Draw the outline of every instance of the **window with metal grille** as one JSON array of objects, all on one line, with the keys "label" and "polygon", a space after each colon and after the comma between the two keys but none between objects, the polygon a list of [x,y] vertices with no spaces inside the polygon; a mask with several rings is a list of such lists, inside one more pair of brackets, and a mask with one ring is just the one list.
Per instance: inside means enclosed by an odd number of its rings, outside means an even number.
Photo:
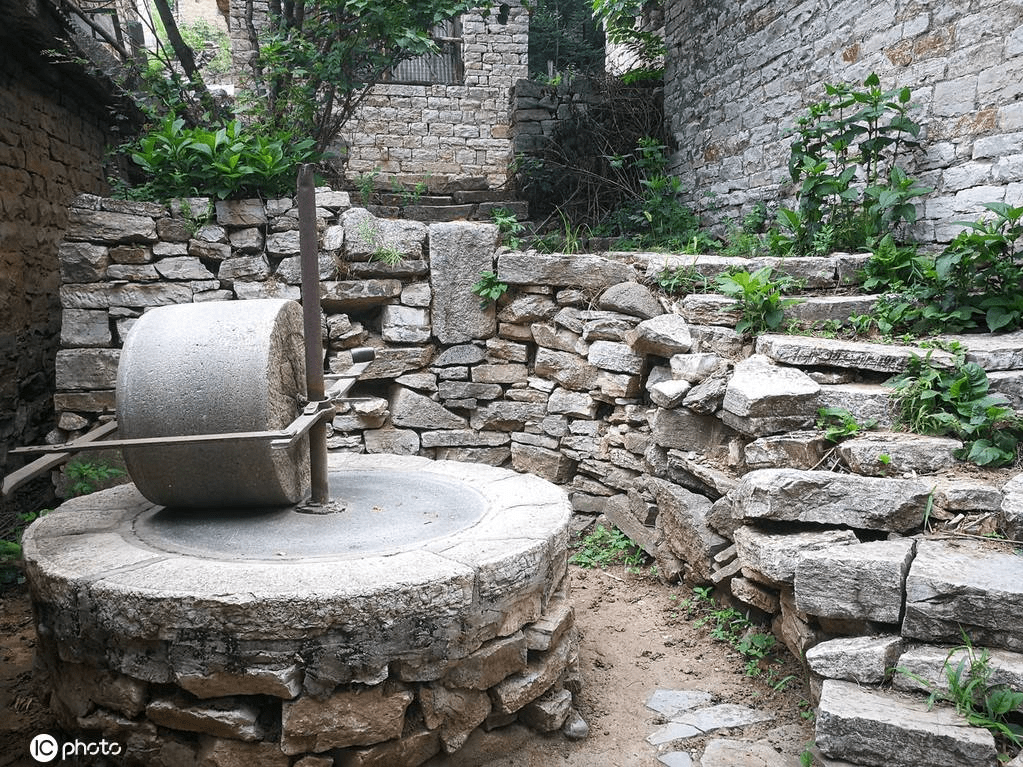
[{"label": "window with metal grille", "polygon": [[440,50],[436,53],[428,54],[401,62],[385,75],[383,79],[388,82],[410,84],[459,84],[463,82],[464,73],[461,52],[461,25],[459,19],[452,19],[434,28],[431,33]]}]

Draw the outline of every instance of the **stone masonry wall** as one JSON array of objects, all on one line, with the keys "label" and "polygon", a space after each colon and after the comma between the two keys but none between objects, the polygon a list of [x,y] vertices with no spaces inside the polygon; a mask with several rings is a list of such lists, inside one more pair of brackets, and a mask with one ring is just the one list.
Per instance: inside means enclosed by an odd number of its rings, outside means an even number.
[{"label": "stone masonry wall", "polygon": [[509,100],[513,83],[528,76],[528,13],[517,1],[510,4],[508,19],[502,23],[496,8],[487,18],[473,12],[462,17],[462,55],[465,81],[456,85],[424,85],[380,84],[374,87],[345,131],[349,147],[348,178],[378,170],[404,183],[420,181],[429,176],[434,179],[485,178],[491,187],[501,186],[507,179],[507,166],[511,158],[511,139],[509,121]]},{"label": "stone masonry wall", "polygon": [[59,267],[57,248],[68,218],[68,205],[76,192],[100,192],[106,190],[101,162],[107,138],[94,106],[82,100],[77,88],[38,61],[38,53],[29,53],[0,35],[5,44],[0,51],[0,476],[15,468],[5,454],[8,445],[38,442],[53,425],[52,397],[55,358],[60,336]]},{"label": "stone masonry wall", "polygon": [[[429,178],[431,188],[440,189],[448,179],[485,179],[490,188],[505,184],[511,153],[509,101],[513,83],[528,76],[528,38],[529,18],[526,10],[518,1],[510,2],[506,19],[496,8],[486,17],[478,13],[466,13],[461,20],[463,83],[420,85],[382,83],[374,86],[345,130],[344,139],[348,147],[348,178],[378,172],[402,184],[411,185]],[[235,0],[231,7],[230,28],[235,61],[243,68],[250,48],[245,27],[245,3]],[[253,3],[253,21],[257,30],[264,26],[268,7],[264,0]]]},{"label": "stone masonry wall", "polygon": [[696,195],[714,191],[720,215],[735,215],[757,200],[774,201],[787,197],[788,131],[808,104],[823,99],[825,82],[860,84],[867,75],[876,71],[884,88],[909,86],[920,109],[913,116],[925,126],[923,152],[909,171],[934,190],[925,204],[915,233],[920,240],[946,242],[960,229],[950,222],[976,216],[983,202],[996,201],[1018,204],[1023,194],[1023,156],[1019,148],[1023,130],[1023,104],[1019,101],[1023,71],[1023,11],[1018,3],[1001,0],[977,0],[968,3],[936,4],[913,0],[825,3],[812,0],[763,0],[695,2],[686,0],[666,4],[667,65],[665,106],[678,147],[675,168]]},{"label": "stone masonry wall", "polygon": [[[863,717],[848,698],[845,682],[876,684],[901,665],[940,685],[949,647],[968,637],[997,657],[999,680],[1023,691],[1023,561],[1006,542],[986,540],[979,533],[998,532],[1011,541],[1023,541],[1023,476],[1014,470],[964,476],[954,470],[959,440],[894,432],[888,377],[905,369],[913,354],[949,365],[953,356],[946,351],[795,335],[761,335],[752,341],[733,330],[739,314],[725,297],[698,293],[673,301],[657,297],[644,285],[665,267],[692,264],[711,279],[730,267],[781,269],[814,293],[786,312],[803,322],[841,322],[870,311],[877,296],[839,295],[868,256],[844,254],[818,258],[754,259],[633,253],[542,255],[499,248],[496,226],[472,222],[425,223],[377,218],[350,205],[347,193],[317,191],[323,331],[329,368],[343,373],[356,346],[374,346],[376,357],[329,426],[330,450],[413,455],[511,467],[563,486],[576,512],[604,516],[655,557],[661,576],[716,586],[716,593],[771,621],[776,638],[810,667],[813,697],[821,699],[816,741],[828,757],[858,764],[906,764],[897,755],[914,744],[945,750],[939,713],[867,688],[871,713]],[[114,201],[86,195],[75,200],[62,256],[63,347],[57,355],[57,408],[62,426],[50,438],[63,441],[112,413],[120,342],[146,307],[194,301],[299,296],[297,216],[292,200],[217,202],[209,221],[196,219],[206,200],[170,206]],[[987,371],[992,387],[1023,413],[1023,333],[957,337],[967,356]],[[881,430],[834,446],[814,424],[820,407],[844,407],[862,424],[873,418]],[[482,305],[470,287],[488,269],[511,287],[498,305]],[[976,750],[966,763],[995,767],[995,743],[986,731],[966,728]],[[908,720],[913,726],[871,741],[863,732],[868,719],[883,727]],[[374,256],[383,250],[404,255],[391,266]],[[866,759],[861,748],[874,741],[889,744]],[[927,526],[947,526],[942,536],[927,535]],[[913,687],[912,678],[899,676],[895,686]]]}]

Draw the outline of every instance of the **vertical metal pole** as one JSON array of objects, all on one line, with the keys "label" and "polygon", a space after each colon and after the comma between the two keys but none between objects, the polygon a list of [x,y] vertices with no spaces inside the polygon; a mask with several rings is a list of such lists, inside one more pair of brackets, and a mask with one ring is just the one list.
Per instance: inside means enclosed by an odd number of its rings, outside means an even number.
[{"label": "vertical metal pole", "polygon": [[[325,400],[318,259],[318,238],[316,226],[314,181],[312,164],[304,164],[299,168],[297,197],[299,220],[301,274],[301,296],[303,311],[307,389],[309,402]],[[321,418],[309,431],[311,487],[311,504],[324,506],[329,500],[329,489],[327,471],[326,424]]]}]

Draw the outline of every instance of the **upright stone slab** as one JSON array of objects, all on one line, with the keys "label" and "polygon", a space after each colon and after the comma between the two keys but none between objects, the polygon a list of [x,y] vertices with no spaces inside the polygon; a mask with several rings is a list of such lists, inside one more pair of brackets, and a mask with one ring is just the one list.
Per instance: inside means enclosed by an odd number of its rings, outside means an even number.
[{"label": "upright stone slab", "polygon": [[431,271],[430,280],[434,298],[431,311],[433,333],[444,344],[456,344],[493,336],[497,330],[493,303],[481,306],[480,298],[470,289],[480,278],[480,272],[494,270],[493,260],[498,236],[497,228],[490,224],[451,222],[430,224],[429,233]]},{"label": "upright stone slab", "polygon": [[1002,489],[1003,496],[1000,507],[1000,528],[1007,538],[1014,540],[1023,540],[1023,473],[1015,477],[1005,484]]},{"label": "upright stone slab", "polygon": [[736,516],[745,520],[797,521],[884,531],[905,532],[921,525],[931,487],[921,480],[905,480],[845,475],[822,471],[807,471],[787,469],[761,469],[746,474],[739,483],[733,499]]},{"label": "upright stone slab", "polygon": [[1023,559],[1008,545],[976,540],[961,541],[921,540],[917,546],[917,552],[906,581],[906,609],[902,635],[930,642],[961,643],[964,630],[975,645],[1003,648],[1019,652],[1023,651]]},{"label": "upright stone slab", "polygon": [[829,548],[807,553],[800,561],[796,569],[794,584],[796,606],[803,612],[830,618],[877,621],[884,623],[897,623],[901,617],[904,582],[914,550],[914,541],[910,539],[898,539]]},{"label": "upright stone slab", "polygon": [[649,484],[655,496],[659,509],[658,524],[671,548],[678,556],[692,568],[692,578],[699,582],[710,582],[713,556],[728,546],[728,541],[710,528],[707,522],[707,516],[713,503],[705,497],[663,480],[651,480]]},{"label": "upright stone slab", "polygon": [[872,767],[993,767],[996,763],[994,738],[988,730],[971,726],[951,708],[939,707],[929,709],[924,699],[887,694],[844,681],[825,680],[816,719],[816,744],[825,756]]},{"label": "upright stone slab", "polygon": [[903,372],[912,357],[924,357],[930,351],[932,363],[937,366],[951,367],[954,361],[953,355],[939,350],[929,350],[916,347],[801,336],[764,334],[757,338],[756,351],[784,364],[803,366],[826,366],[894,373]]}]

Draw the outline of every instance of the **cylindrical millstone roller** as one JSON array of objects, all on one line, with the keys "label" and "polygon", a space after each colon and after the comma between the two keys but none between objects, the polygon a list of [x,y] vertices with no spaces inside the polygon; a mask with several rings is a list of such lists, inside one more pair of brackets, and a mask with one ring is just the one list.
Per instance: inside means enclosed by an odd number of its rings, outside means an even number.
[{"label": "cylindrical millstone roller", "polygon": [[[301,307],[293,301],[268,299],[187,304],[162,307],[147,311],[134,325],[124,343],[119,363],[116,389],[118,429],[124,439],[279,430],[291,423],[300,411],[300,400],[306,391]],[[171,507],[267,507],[299,503],[309,486],[308,442],[305,438],[289,449],[272,449],[268,439],[193,444],[132,446],[122,449],[128,470],[139,491],[152,502]]]}]

